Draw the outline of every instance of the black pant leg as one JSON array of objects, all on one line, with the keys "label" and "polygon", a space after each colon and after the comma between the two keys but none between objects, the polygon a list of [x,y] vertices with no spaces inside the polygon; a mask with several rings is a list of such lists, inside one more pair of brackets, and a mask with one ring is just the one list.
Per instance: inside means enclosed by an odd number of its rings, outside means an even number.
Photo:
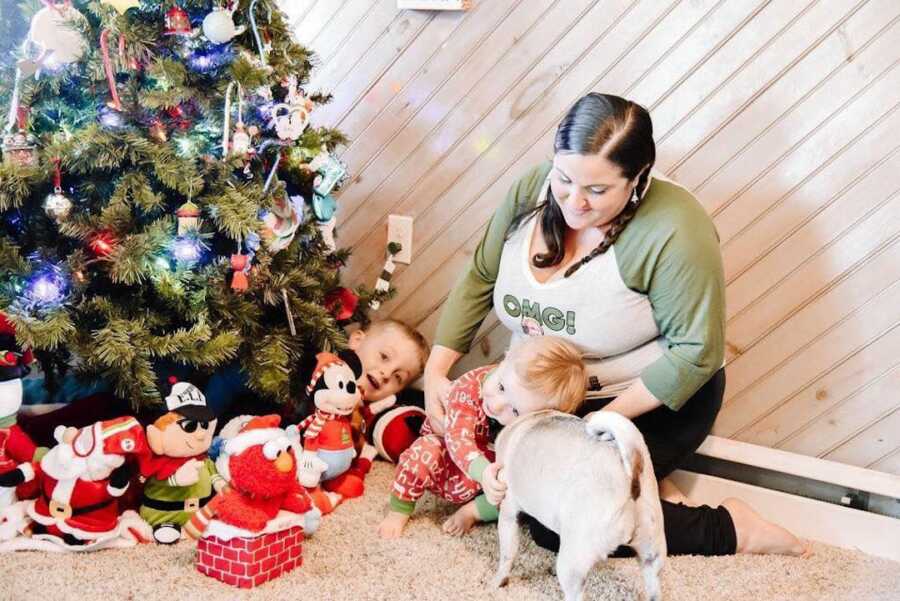
[{"label": "black pant leg", "polygon": [[[714,508],[707,505],[696,507],[673,503],[662,500],[661,504],[668,555],[695,555],[710,556],[731,555],[736,552],[736,533],[732,519],[727,509],[721,506]],[[542,525],[539,521],[527,514],[521,514],[520,521],[527,527],[536,545],[558,553],[560,542],[558,534]],[[626,557],[635,555],[630,547],[619,547],[612,556],[617,557]]]}]

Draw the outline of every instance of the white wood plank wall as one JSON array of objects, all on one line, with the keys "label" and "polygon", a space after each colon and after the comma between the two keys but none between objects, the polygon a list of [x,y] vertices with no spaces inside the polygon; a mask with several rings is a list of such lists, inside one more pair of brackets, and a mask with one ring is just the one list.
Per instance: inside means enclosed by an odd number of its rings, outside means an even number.
[{"label": "white wood plank wall", "polygon": [[[311,88],[333,90],[335,102],[315,113],[313,122],[341,127],[353,141],[340,153],[354,176],[339,196],[339,242],[356,250],[346,273],[350,282],[373,284],[382,266],[386,215],[396,213],[415,216],[414,261],[394,273],[399,294],[380,311],[417,326],[432,337],[444,300],[509,185],[529,167],[551,156],[554,128],[569,106],[587,91],[604,91],[632,98],[651,109],[657,139],[660,170],[695,191],[714,219],[721,237],[728,285],[728,388],[716,435],[900,474],[900,136],[900,1],[884,0],[475,0],[469,13],[398,11],[395,0],[284,0],[299,40],[320,53]],[[507,337],[491,316],[461,369],[490,360],[503,351]]]}]

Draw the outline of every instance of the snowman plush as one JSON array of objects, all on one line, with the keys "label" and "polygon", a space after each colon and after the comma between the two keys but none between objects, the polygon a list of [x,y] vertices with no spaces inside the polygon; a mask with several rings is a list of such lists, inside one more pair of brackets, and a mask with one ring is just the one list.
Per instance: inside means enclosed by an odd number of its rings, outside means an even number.
[{"label": "snowman plush", "polygon": [[23,396],[22,379],[29,371],[28,366],[33,358],[30,350],[23,351],[16,343],[14,326],[10,323],[4,314],[0,313],[0,511],[17,502],[17,486],[19,496],[26,496],[36,475],[31,462],[39,459],[37,447],[17,423],[17,414],[21,406]]}]

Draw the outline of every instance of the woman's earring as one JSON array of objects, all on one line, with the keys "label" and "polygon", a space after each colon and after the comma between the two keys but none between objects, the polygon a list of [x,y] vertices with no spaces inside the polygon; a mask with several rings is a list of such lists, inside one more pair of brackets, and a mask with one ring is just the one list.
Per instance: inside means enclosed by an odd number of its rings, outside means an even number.
[{"label": "woman's earring", "polygon": [[632,197],[630,200],[631,203],[637,204],[640,200],[636,186],[633,188],[633,192]]}]

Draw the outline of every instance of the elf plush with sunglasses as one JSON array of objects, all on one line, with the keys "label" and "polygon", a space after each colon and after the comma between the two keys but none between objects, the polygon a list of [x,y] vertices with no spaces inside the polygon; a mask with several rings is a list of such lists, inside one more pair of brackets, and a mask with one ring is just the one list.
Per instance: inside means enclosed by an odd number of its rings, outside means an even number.
[{"label": "elf plush with sunglasses", "polygon": [[217,473],[213,462],[207,456],[216,424],[215,414],[207,406],[205,397],[196,386],[183,382],[175,382],[169,396],[165,399],[168,412],[146,428],[146,437],[152,454],[144,457],[141,462],[141,477],[146,479],[140,513],[141,517],[152,526],[155,540],[164,544],[173,544],[181,538],[181,527],[227,483]]}]

